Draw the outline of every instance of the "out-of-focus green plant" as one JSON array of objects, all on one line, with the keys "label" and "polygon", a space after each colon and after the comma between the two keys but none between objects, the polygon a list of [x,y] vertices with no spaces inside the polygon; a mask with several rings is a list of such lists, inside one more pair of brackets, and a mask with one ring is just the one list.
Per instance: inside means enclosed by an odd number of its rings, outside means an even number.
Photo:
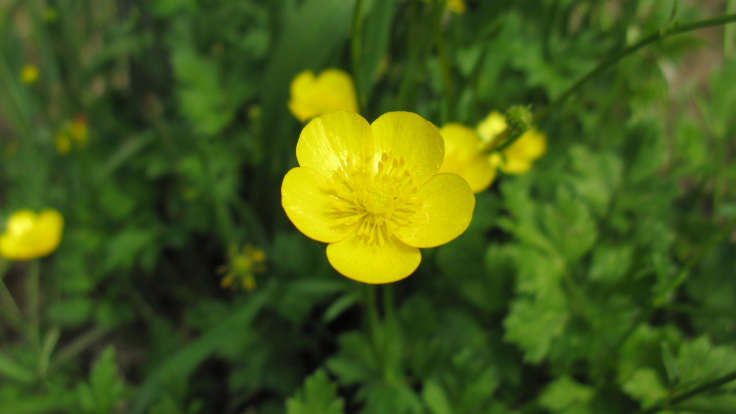
[{"label": "out-of-focus green plant", "polygon": [[[13,213],[55,207],[64,218],[63,236],[38,254],[0,260],[0,413],[74,413],[505,414],[729,413],[736,411],[736,283],[736,178],[734,106],[733,1],[712,6],[676,1],[521,0],[516,2],[420,0],[283,0],[270,2],[203,0],[4,0],[0,10],[0,235],[17,228]],[[280,189],[285,172],[297,165],[294,150],[303,125],[289,110],[292,80],[300,73],[320,73],[336,67],[353,78],[356,111],[370,122],[388,111],[412,111],[439,126],[451,124],[472,135],[455,161],[480,160],[504,172],[477,188],[474,216],[467,231],[449,244],[426,251],[414,276],[390,286],[371,289],[339,276],[329,265],[321,245],[299,234],[282,211]],[[546,151],[540,151],[542,140],[522,141],[536,130],[546,135]],[[491,110],[506,114],[507,128],[498,128],[500,118],[486,119]]]}]

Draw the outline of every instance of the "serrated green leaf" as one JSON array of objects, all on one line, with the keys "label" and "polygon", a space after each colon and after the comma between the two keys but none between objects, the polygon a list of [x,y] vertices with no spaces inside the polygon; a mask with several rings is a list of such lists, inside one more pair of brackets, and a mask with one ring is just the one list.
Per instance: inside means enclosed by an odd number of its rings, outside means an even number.
[{"label": "serrated green leaf", "polygon": [[344,414],[344,402],[337,394],[337,386],[331,382],[325,373],[320,370],[308,377],[305,382],[301,390],[293,397],[288,400],[286,404],[286,410],[287,414]]}]

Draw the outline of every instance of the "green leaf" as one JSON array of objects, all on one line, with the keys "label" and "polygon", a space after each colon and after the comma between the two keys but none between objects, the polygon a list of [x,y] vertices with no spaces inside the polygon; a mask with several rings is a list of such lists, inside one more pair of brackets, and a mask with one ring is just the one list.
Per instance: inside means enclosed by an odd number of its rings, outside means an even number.
[{"label": "green leaf", "polygon": [[620,244],[616,245],[608,244],[599,244],[594,251],[592,262],[589,272],[590,279],[594,281],[608,283],[612,284],[617,282],[626,275],[631,264],[634,250],[634,246],[629,244]]},{"label": "green leaf", "polygon": [[593,387],[581,384],[568,376],[562,376],[557,379],[545,387],[539,398],[539,403],[544,407],[554,413],[584,413],[591,412],[588,406],[594,395],[595,391]]},{"label": "green leaf", "polygon": [[89,384],[81,384],[78,390],[80,405],[84,413],[95,414],[103,414],[112,413],[117,405],[123,397],[125,390],[125,384],[119,375],[116,361],[114,348],[109,345],[103,352],[93,365],[89,377]]},{"label": "green leaf", "polygon": [[76,327],[81,325],[88,321],[94,308],[95,304],[93,300],[87,297],[76,297],[55,302],[50,304],[46,311],[49,319],[60,325],[67,327]]},{"label": "green leaf", "polygon": [[359,94],[366,103],[370,98],[373,84],[378,80],[382,60],[387,58],[387,52],[392,25],[391,26],[397,7],[397,2],[393,0],[375,0],[373,6],[365,20],[362,37],[363,41],[361,52],[360,62],[356,79],[356,86]]},{"label": "green leaf", "polygon": [[293,397],[286,402],[286,410],[287,414],[340,414],[344,413],[344,402],[337,394],[337,386],[331,382],[323,371],[319,370],[307,378],[301,390]]},{"label": "green leaf", "polygon": [[271,296],[271,292],[267,290],[259,290],[258,292],[249,296],[248,301],[236,308],[229,317],[224,320],[218,325],[183,347],[161,362],[158,366],[145,380],[139,390],[136,398],[131,406],[131,412],[138,414],[143,412],[152,401],[166,381],[179,378],[187,378],[190,374],[201,362],[220,348],[223,338],[229,336],[232,332],[246,327]]},{"label": "green leaf", "polygon": [[452,414],[453,412],[451,405],[443,388],[434,381],[429,380],[424,382],[422,390],[422,398],[432,414]]},{"label": "green leaf", "polygon": [[551,341],[561,335],[563,331],[569,316],[564,295],[559,289],[553,289],[540,296],[534,297],[523,296],[519,297],[512,302],[509,314],[504,321],[505,333],[504,338],[522,348],[525,360],[534,363],[539,363],[547,355]]},{"label": "green leaf", "polygon": [[668,392],[662,383],[660,376],[654,369],[648,367],[644,367],[636,370],[633,374],[623,385],[623,390],[629,395],[641,402],[644,407],[649,407],[661,399],[667,396]]}]

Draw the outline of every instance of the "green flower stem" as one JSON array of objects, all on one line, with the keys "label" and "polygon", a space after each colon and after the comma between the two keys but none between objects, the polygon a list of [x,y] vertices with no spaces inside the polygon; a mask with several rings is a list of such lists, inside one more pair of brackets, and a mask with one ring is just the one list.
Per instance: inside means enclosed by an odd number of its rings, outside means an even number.
[{"label": "green flower stem", "polygon": [[106,327],[99,326],[93,328],[77,337],[70,343],[59,350],[56,357],[52,359],[48,365],[47,372],[71,360],[88,348],[96,344],[108,333],[110,329]]},{"label": "green flower stem", "polygon": [[369,332],[369,336],[373,346],[378,362],[378,366],[383,367],[384,365],[384,345],[383,334],[377,308],[376,299],[376,292],[378,288],[373,285],[367,285],[365,288],[365,306],[367,313]]},{"label": "green flower stem", "polygon": [[[727,58],[732,55],[734,48],[734,43],[736,32],[736,26],[727,26],[724,28],[723,49],[723,55]],[[736,0],[727,0],[726,7],[726,14],[731,14],[736,13]]]},{"label": "green flower stem", "polygon": [[436,9],[434,19],[434,35],[442,76],[444,98],[444,102],[442,114],[442,122],[443,124],[449,121],[450,117],[454,115],[454,90],[449,59],[447,53],[445,42],[442,30],[442,19],[444,12],[444,1],[440,4],[436,5]]},{"label": "green flower stem", "polygon": [[2,309],[2,313],[8,320],[12,324],[14,328],[18,328],[22,327],[23,321],[22,313],[21,312],[10,292],[5,284],[3,279],[0,276],[0,305]]},{"label": "green flower stem", "polygon": [[417,61],[421,51],[421,42],[417,42],[417,32],[419,28],[417,24],[418,4],[418,0],[410,1],[408,15],[409,24],[407,46],[408,54],[408,61],[404,70],[404,74],[399,89],[399,93],[397,99],[397,105],[398,109],[404,109],[408,104],[408,100],[414,83]]},{"label": "green flower stem", "polygon": [[639,411],[637,414],[653,414],[665,410],[689,399],[699,394],[714,390],[732,381],[736,380],[736,372],[732,372],[730,373],[703,384],[689,391],[670,398],[647,409]]},{"label": "green flower stem", "polygon": [[27,283],[26,288],[28,312],[28,333],[29,339],[35,350],[40,350],[39,316],[40,310],[40,263],[37,259],[29,262],[28,266]]},{"label": "green flower stem", "polygon": [[[360,62],[362,51],[362,24],[363,20],[362,18],[363,0],[356,0],[353,17],[351,41],[351,63],[353,75],[353,79],[357,81],[359,73]],[[358,104],[358,112],[360,113],[363,106],[363,98],[360,94],[360,88],[356,88],[356,92]]]},{"label": "green flower stem", "polygon": [[683,25],[675,22],[666,26],[644,38],[638,42],[619,51],[611,53],[608,57],[602,60],[598,65],[567,89],[540,113],[537,119],[540,120],[548,116],[551,109],[558,107],[568,98],[579,90],[585,84],[589,81],[612,67],[626,57],[636,52],[644,47],[668,37],[704,28],[722,25],[736,21],[736,14],[728,14],[722,16],[706,19]]}]

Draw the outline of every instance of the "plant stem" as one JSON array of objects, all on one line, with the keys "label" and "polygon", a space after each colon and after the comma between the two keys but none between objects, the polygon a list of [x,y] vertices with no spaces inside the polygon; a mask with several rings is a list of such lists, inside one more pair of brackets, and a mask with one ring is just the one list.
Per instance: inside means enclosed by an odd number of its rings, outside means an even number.
[{"label": "plant stem", "polygon": [[683,25],[681,25],[676,22],[662,28],[656,32],[644,38],[638,42],[619,51],[611,53],[608,57],[602,60],[598,65],[568,88],[539,114],[538,120],[545,118],[549,113],[551,108],[557,108],[568,98],[579,90],[582,86],[595,77],[612,67],[626,57],[636,52],[646,46],[671,36],[688,32],[704,28],[722,25],[736,21],[736,14],[728,14],[722,16],[706,19]]},{"label": "plant stem", "polygon": [[416,63],[418,57],[420,53],[420,49],[416,40],[417,36],[416,32],[418,31],[417,22],[418,6],[416,0],[411,0],[409,6],[408,17],[409,21],[408,26],[408,38],[407,43],[408,57],[408,61],[404,70],[404,74],[399,89],[399,93],[397,99],[397,109],[404,109],[408,104],[408,98],[413,85]]},{"label": "plant stem", "polygon": [[8,317],[10,323],[12,323],[15,328],[21,328],[23,320],[22,314],[7,286],[5,285],[4,281],[0,276],[0,304],[2,307],[2,312],[4,316]]},{"label": "plant stem", "polygon": [[[356,0],[353,17],[351,41],[351,63],[354,82],[358,80],[359,76],[360,60],[362,52],[362,16],[363,0]],[[356,92],[358,104],[358,112],[361,112],[363,105],[362,96],[360,96],[360,88],[356,88]]]},{"label": "plant stem", "polygon": [[434,24],[434,35],[442,76],[444,98],[444,102],[442,114],[442,123],[448,122],[451,116],[454,116],[454,92],[449,59],[447,53],[444,39],[442,31],[442,19],[444,12],[444,3],[436,5]]},{"label": "plant stem", "polygon": [[379,317],[377,309],[376,298],[376,294],[377,286],[370,285],[365,287],[365,303],[367,314],[371,341],[377,358],[379,367],[384,367],[384,344]]},{"label": "plant stem", "polygon": [[[723,54],[724,58],[728,58],[733,53],[734,37],[736,27],[732,26],[727,26],[724,28],[723,49]],[[727,0],[726,7],[726,14],[731,14],[736,12],[736,0]]]},{"label": "plant stem", "polygon": [[736,372],[732,372],[730,373],[703,384],[689,391],[668,399],[648,409],[639,411],[637,414],[652,414],[669,408],[679,403],[687,400],[699,394],[716,389],[732,381],[736,380]]},{"label": "plant stem", "polygon": [[39,316],[40,306],[40,263],[37,259],[29,262],[28,267],[27,283],[26,288],[28,312],[28,322],[29,338],[34,349],[40,350]]},{"label": "plant stem", "polygon": [[54,369],[56,367],[75,357],[86,349],[99,341],[102,337],[108,333],[109,329],[110,328],[98,326],[86,332],[75,339],[65,347],[60,349],[57,357],[50,362],[48,370]]}]

